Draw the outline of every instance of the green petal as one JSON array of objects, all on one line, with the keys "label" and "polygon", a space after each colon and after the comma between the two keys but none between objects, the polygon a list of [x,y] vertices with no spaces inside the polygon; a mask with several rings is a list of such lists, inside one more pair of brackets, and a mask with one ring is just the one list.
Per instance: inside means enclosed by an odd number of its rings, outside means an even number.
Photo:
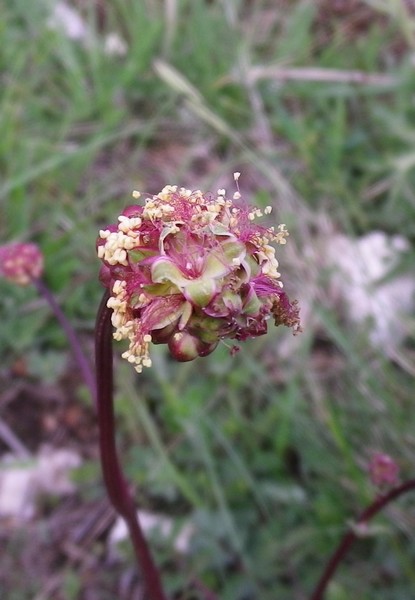
[{"label": "green petal", "polygon": [[203,277],[210,278],[219,278],[224,276],[230,272],[233,267],[233,263],[229,264],[224,256],[211,253],[207,258],[203,270]]},{"label": "green petal", "polygon": [[[245,245],[235,240],[229,240],[220,244],[220,248],[206,258],[205,264],[203,270],[203,276],[206,277],[219,278],[224,276],[240,264],[246,255]],[[234,263],[234,260],[238,261],[238,265]]]},{"label": "green petal", "polygon": [[219,222],[213,221],[208,226],[209,230],[215,235],[222,236],[232,236],[233,238],[233,235],[226,226]]},{"label": "green petal", "polygon": [[240,242],[236,240],[227,240],[220,244],[221,250],[224,254],[227,261],[231,261],[234,259],[238,259],[241,261],[243,260],[246,254],[246,248],[244,244]]},{"label": "green petal", "polygon": [[189,281],[187,278],[185,278],[181,270],[174,264],[168,259],[161,258],[156,260],[153,264],[151,268],[152,280],[155,283],[163,283],[167,281],[171,282],[181,288],[185,286]]},{"label": "green petal", "polygon": [[192,315],[193,309],[193,308],[192,304],[188,301],[186,301],[183,306],[183,312],[180,319],[178,326],[178,330],[183,330],[186,326],[188,322]]},{"label": "green petal", "polygon": [[257,315],[259,312],[262,305],[256,294],[252,288],[249,292],[247,297],[243,305],[243,314],[252,315]]},{"label": "green petal", "polygon": [[144,309],[141,315],[141,321],[145,328],[149,331],[162,329],[169,325],[176,323],[182,315],[185,307],[186,301],[180,294],[175,296],[169,296],[162,298],[157,298]]},{"label": "green petal", "polygon": [[206,343],[216,343],[219,339],[219,332],[224,325],[226,325],[226,319],[201,316],[194,313],[193,314],[188,324],[188,331]]},{"label": "green petal", "polygon": [[249,278],[254,277],[255,277],[259,274],[260,270],[260,266],[253,256],[249,254],[247,254],[244,259],[242,263],[243,268],[247,271]]},{"label": "green petal", "polygon": [[242,308],[242,301],[239,295],[234,293],[228,290],[222,294],[222,298],[225,305],[228,310],[235,312],[240,313]]},{"label": "green petal", "polygon": [[217,292],[217,287],[214,279],[204,278],[199,279],[188,282],[183,291],[186,298],[195,305],[202,308],[206,306],[213,298]]},{"label": "green petal", "polygon": [[175,309],[168,314],[161,317],[160,316],[160,320],[155,323],[151,328],[155,330],[161,329],[167,326],[175,323],[181,316],[183,312],[183,308],[184,302],[183,305]]},{"label": "green petal", "polygon": [[180,293],[180,290],[173,284],[169,280],[168,282],[157,284],[153,284],[143,285],[142,290],[143,292],[147,292],[153,296],[165,296]]},{"label": "green petal", "polygon": [[178,233],[177,228],[178,225],[184,224],[180,221],[173,221],[164,227],[160,235],[159,240],[159,247],[161,254],[165,254],[164,246],[164,242],[165,238],[169,235]]},{"label": "green petal", "polygon": [[158,254],[159,253],[155,250],[144,248],[136,248],[128,251],[128,256],[131,262],[136,263],[137,263],[146,258],[148,258],[154,256]]}]

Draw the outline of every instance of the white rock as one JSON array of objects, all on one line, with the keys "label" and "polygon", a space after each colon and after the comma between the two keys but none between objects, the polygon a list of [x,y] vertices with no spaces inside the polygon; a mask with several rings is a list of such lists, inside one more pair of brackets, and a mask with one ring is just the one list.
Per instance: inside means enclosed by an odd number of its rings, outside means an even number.
[{"label": "white rock", "polygon": [[32,471],[30,467],[21,465],[20,467],[10,467],[0,470],[0,517],[16,517],[22,519],[29,519],[33,516],[34,510],[34,506],[32,488]]},{"label": "white rock", "polygon": [[383,232],[375,231],[355,240],[339,234],[328,237],[324,249],[327,266],[332,269],[330,288],[341,300],[348,318],[356,324],[362,324],[370,319],[372,324],[369,330],[369,338],[372,344],[388,354],[396,349],[407,334],[406,318],[415,309],[415,275],[395,275],[388,280],[388,276],[398,264],[402,253],[410,247],[408,241],[401,236],[389,236]]},{"label": "white rock", "polygon": [[38,455],[25,462],[19,461],[9,456],[4,458],[0,466],[0,517],[10,517],[22,520],[29,519],[35,514],[37,501],[42,494],[49,494],[59,497],[73,492],[76,488],[70,479],[70,471],[81,464],[81,457],[71,449],[55,449],[44,446]]},{"label": "white rock", "polygon": [[[174,521],[170,518],[146,511],[141,510],[136,512],[145,535],[150,535],[157,531],[162,538],[170,538],[173,533]],[[190,542],[194,532],[193,526],[189,523],[182,526],[174,538],[173,545],[174,549],[180,553],[185,553],[189,551]],[[123,519],[118,517],[109,535],[109,544],[114,546],[128,537],[128,531],[125,523]]]},{"label": "white rock", "polygon": [[38,461],[35,473],[35,484],[40,494],[45,493],[59,496],[69,494],[74,492],[76,487],[69,477],[72,470],[81,465],[81,459],[78,453],[70,449],[57,449],[44,446],[41,450],[38,457]]}]

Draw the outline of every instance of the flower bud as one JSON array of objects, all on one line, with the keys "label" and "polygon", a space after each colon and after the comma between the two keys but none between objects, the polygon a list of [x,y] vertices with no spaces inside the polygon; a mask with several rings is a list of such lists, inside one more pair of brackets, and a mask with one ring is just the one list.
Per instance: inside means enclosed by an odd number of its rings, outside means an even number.
[{"label": "flower bud", "polygon": [[399,475],[399,467],[392,457],[384,453],[379,452],[374,454],[369,463],[369,472],[370,478],[373,484],[379,487],[390,486],[396,485],[398,483]]},{"label": "flower bud", "polygon": [[0,275],[12,282],[19,285],[29,285],[33,279],[38,279],[42,275],[44,262],[42,254],[38,246],[32,243],[10,243],[0,247]]},{"label": "flower bud", "polygon": [[213,352],[216,347],[218,342],[209,344],[203,342],[195,336],[185,332],[176,332],[171,338],[168,343],[169,350],[175,359],[180,362],[185,362],[193,360],[199,356],[203,357]]}]

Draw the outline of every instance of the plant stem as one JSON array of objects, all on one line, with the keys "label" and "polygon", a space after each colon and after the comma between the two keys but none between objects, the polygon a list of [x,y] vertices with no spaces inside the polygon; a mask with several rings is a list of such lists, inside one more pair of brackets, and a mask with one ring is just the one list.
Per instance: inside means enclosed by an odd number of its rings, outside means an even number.
[{"label": "plant stem", "polygon": [[99,438],[102,472],[109,498],[117,511],[126,521],[138,563],[147,589],[149,600],[167,600],[162,587],[160,576],[141,528],[134,501],[130,493],[128,485],[121,469],[117,455],[115,440],[115,426],[113,402],[113,367],[111,310],[107,306],[108,295],[107,291],[103,298],[98,312],[96,324],[96,365],[97,387],[97,404],[99,428]]},{"label": "plant stem", "polygon": [[52,293],[49,289],[44,281],[33,277],[32,281],[38,292],[46,301],[65,333],[83,378],[90,392],[94,401],[96,397],[96,387],[94,374],[90,363],[83,352],[78,336],[76,332],[55,299]]},{"label": "plant stem", "polygon": [[[338,546],[330,558],[322,575],[309,600],[323,600],[325,591],[337,568],[345,556],[354,541],[359,538],[355,530],[352,529],[345,533]],[[371,519],[393,500],[407,492],[415,489],[415,479],[411,479],[394,488],[384,495],[378,497],[361,513],[356,522],[357,526],[366,524]]]}]

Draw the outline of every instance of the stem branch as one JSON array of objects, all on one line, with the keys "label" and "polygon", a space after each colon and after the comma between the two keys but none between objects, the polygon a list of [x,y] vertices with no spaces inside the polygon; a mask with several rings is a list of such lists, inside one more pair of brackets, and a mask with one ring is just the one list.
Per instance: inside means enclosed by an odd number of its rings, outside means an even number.
[{"label": "stem branch", "polygon": [[90,364],[83,351],[76,332],[55,299],[55,298],[43,280],[33,277],[32,281],[38,292],[46,301],[65,333],[76,361],[78,365],[84,380],[94,400],[96,396],[96,390],[94,374]]},{"label": "stem branch", "polygon": [[[330,558],[322,575],[309,600],[323,600],[325,591],[337,568],[356,539],[358,539],[358,534],[352,529],[345,533],[338,546]],[[407,492],[415,489],[415,479],[411,479],[394,488],[384,495],[377,497],[360,515],[357,519],[356,525],[361,525],[365,524],[377,514],[388,504],[393,500]]]}]

